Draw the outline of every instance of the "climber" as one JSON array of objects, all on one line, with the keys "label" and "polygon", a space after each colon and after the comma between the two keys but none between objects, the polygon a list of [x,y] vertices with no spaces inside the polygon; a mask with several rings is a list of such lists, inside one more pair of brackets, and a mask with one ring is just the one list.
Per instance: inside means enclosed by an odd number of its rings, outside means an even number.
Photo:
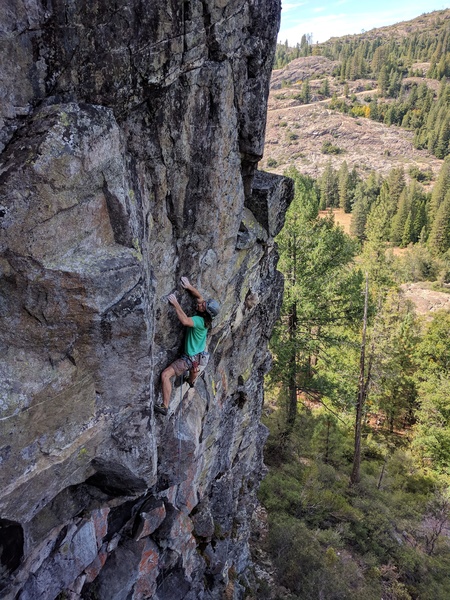
[{"label": "climber", "polygon": [[181,283],[183,288],[190,292],[197,302],[196,316],[188,317],[184,312],[176,298],[175,294],[170,294],[168,299],[175,309],[178,319],[186,328],[183,354],[163,371],[161,376],[162,390],[162,404],[155,404],[154,408],[157,413],[167,415],[172,388],[171,379],[175,376],[182,376],[185,372],[189,371],[187,382],[192,388],[199,373],[199,366],[205,351],[207,334],[212,324],[212,320],[216,317],[219,311],[219,305],[216,300],[210,299],[206,301],[197,289],[191,285],[187,277],[181,277]]}]

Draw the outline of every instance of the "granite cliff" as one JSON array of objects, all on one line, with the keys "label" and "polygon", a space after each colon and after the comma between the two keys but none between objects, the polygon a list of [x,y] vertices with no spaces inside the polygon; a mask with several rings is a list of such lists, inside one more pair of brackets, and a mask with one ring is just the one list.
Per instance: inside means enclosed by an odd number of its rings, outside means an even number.
[{"label": "granite cliff", "polygon": [[[255,171],[263,151],[268,88],[280,11],[279,0],[91,0],[9,0],[0,7],[0,352],[0,598],[27,600],[65,598],[188,600],[244,597],[247,581],[249,524],[256,502],[256,490],[264,471],[262,451],[266,433],[260,422],[263,377],[270,364],[266,346],[283,293],[273,238],[280,229],[292,192],[290,180]],[[166,298],[175,288],[187,313],[192,310],[191,301],[178,284],[184,274],[204,293],[221,301],[221,311],[208,340],[211,360],[195,387],[175,386],[168,417],[154,416],[153,405],[160,395],[159,374],[181,349],[182,329]]]}]

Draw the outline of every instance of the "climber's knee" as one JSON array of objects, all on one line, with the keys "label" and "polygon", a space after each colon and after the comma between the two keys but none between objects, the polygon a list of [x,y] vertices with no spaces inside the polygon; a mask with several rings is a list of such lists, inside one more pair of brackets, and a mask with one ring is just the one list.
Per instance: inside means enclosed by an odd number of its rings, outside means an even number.
[{"label": "climber's knee", "polygon": [[172,365],[170,365],[162,372],[161,376],[162,382],[170,380],[176,374],[174,369]]}]

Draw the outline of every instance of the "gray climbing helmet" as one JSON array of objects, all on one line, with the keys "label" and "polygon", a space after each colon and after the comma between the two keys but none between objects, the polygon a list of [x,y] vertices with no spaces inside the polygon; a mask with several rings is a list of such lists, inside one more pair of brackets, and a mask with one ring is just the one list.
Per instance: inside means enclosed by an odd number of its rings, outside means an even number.
[{"label": "gray climbing helmet", "polygon": [[220,309],[220,305],[217,301],[213,299],[209,299],[206,303],[206,312],[214,319],[218,314]]}]

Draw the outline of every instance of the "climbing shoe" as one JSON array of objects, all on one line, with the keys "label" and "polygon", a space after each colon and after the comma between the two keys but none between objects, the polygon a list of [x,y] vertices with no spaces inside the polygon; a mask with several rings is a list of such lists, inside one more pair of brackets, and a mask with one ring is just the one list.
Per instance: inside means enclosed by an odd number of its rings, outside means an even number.
[{"label": "climbing shoe", "polygon": [[168,412],[168,409],[162,404],[155,404],[154,406],[154,410],[155,412],[160,414],[166,416]]}]

